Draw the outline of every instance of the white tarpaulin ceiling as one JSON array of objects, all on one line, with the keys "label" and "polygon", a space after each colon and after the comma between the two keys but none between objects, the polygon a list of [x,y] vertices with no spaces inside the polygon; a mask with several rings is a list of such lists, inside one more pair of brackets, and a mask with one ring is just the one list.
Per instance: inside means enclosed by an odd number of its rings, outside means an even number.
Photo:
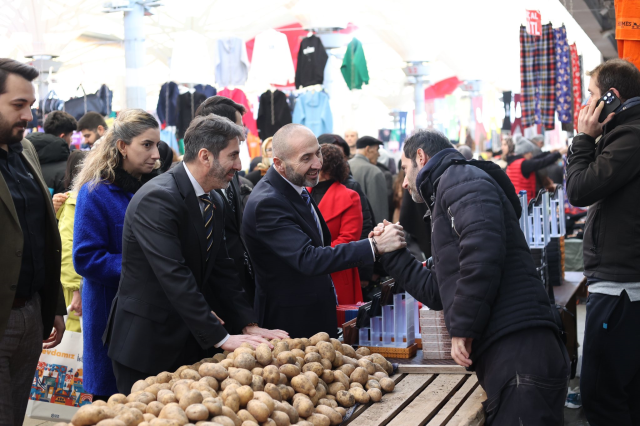
[{"label": "white tarpaulin ceiling", "polygon": [[[499,90],[520,90],[519,26],[525,23],[525,9],[540,10],[543,23],[553,22],[554,26],[566,25],[569,43],[576,42],[586,70],[594,67],[600,62],[601,54],[559,0],[321,0],[162,0],[163,5],[151,9],[152,15],[144,18],[146,65],[143,72],[147,93],[147,109],[155,108],[160,85],[169,80],[176,66],[198,66],[203,83],[214,83],[214,71],[211,62],[212,49],[217,39],[234,35],[248,41],[264,30],[298,22],[305,28],[343,26],[350,21],[359,28],[354,34],[363,44],[372,81],[351,100],[355,108],[365,98],[388,109],[413,110],[413,92],[402,71],[405,61],[430,61],[433,82],[455,75],[462,79],[481,80]],[[63,99],[73,95],[78,84],[82,83],[87,92],[93,92],[104,82],[114,90],[114,110],[124,107],[125,89],[124,34],[122,13],[103,13],[102,0],[0,0],[0,56],[24,60],[25,55],[42,52],[56,55],[63,64],[52,85]],[[172,54],[182,40],[191,39],[185,34],[197,34],[198,44],[189,46],[190,55],[179,55],[181,64],[172,64]],[[186,57],[195,56],[191,64]],[[377,123],[374,128],[385,127]]]}]

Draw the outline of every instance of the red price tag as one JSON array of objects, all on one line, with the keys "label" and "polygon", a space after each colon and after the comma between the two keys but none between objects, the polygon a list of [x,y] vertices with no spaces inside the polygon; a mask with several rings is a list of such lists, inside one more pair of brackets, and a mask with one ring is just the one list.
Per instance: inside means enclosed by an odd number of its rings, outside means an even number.
[{"label": "red price tag", "polygon": [[541,15],[539,11],[529,10],[526,11],[527,17],[527,32],[531,35],[537,36],[541,36]]}]

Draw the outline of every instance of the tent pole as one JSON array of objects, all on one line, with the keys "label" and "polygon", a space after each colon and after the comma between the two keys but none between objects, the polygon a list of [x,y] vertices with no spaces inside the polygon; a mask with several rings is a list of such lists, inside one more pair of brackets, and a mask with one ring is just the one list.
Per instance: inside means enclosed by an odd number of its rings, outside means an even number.
[{"label": "tent pole", "polygon": [[146,11],[142,3],[135,0],[129,0],[129,9],[124,12],[124,37],[125,53],[126,75],[125,79],[126,85],[126,102],[127,108],[135,108],[146,109],[146,89],[143,83],[144,79],[142,73],[144,69],[145,54],[144,43],[144,25],[143,18]]}]

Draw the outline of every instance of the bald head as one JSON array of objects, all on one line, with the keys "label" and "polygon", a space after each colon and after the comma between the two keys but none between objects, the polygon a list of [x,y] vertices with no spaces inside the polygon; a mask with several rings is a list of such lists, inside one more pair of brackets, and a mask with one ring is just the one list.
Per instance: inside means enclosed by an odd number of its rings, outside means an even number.
[{"label": "bald head", "polygon": [[293,124],[288,124],[280,129],[274,136],[272,141],[272,145],[274,160],[274,166],[276,171],[292,183],[299,186],[314,186],[318,183],[319,172],[322,167],[322,156],[319,143],[312,131],[303,125]]},{"label": "bald head", "polygon": [[310,143],[314,140],[317,145],[317,139],[310,129],[300,124],[289,124],[282,127],[273,137],[272,144],[273,154],[274,156],[286,161],[292,158],[292,154],[295,154],[302,144]]}]

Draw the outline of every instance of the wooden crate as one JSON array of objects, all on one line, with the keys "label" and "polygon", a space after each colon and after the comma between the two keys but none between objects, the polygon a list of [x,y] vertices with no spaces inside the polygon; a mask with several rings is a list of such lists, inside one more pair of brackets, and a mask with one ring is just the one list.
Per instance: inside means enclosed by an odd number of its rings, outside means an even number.
[{"label": "wooden crate", "polygon": [[[380,402],[357,407],[349,419],[343,422],[342,425],[360,426],[446,426],[484,426],[484,414],[482,404],[487,395],[479,385],[475,374],[469,374],[464,368],[455,366],[438,368],[437,366],[412,366],[401,366],[400,372],[392,377],[396,383],[394,392],[385,394]],[[402,371],[416,371],[408,373],[402,373]],[[429,373],[422,373],[422,371],[432,371]]]},{"label": "wooden crate", "polygon": [[418,345],[415,343],[406,348],[383,347],[367,346],[372,353],[378,353],[382,355],[386,358],[397,358],[404,359],[413,358],[416,354],[418,350]]}]

